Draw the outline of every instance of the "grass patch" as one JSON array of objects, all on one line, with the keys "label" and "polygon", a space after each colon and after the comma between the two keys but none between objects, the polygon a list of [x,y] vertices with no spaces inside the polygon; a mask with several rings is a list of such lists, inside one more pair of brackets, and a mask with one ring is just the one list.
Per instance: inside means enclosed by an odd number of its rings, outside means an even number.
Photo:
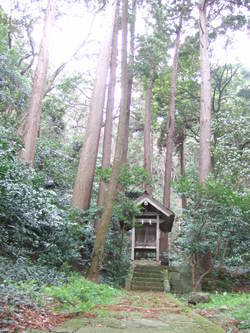
[{"label": "grass patch", "polygon": [[247,293],[229,293],[225,292],[221,294],[217,293],[211,295],[211,299],[209,303],[202,304],[198,304],[197,307],[204,310],[209,309],[215,310],[224,307],[228,309],[227,313],[233,318],[240,321],[239,328],[245,329],[250,327],[250,295]]},{"label": "grass patch", "polygon": [[68,282],[59,286],[49,286],[42,288],[42,292],[46,294],[47,296],[52,297],[57,300],[60,304],[58,310],[67,312],[68,313],[72,313],[88,311],[97,305],[102,304],[106,304],[115,303],[123,294],[123,292],[119,290],[109,286],[100,284],[96,284],[86,279],[78,274],[73,274],[68,280]]}]

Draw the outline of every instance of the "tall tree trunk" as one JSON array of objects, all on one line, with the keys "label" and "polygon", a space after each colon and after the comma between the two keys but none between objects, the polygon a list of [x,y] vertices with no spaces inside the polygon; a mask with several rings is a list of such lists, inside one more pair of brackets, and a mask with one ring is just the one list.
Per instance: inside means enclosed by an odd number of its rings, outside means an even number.
[{"label": "tall tree trunk", "polygon": [[[179,145],[180,161],[180,171],[181,177],[184,177],[185,175],[185,162],[184,145],[184,135],[181,139],[180,146]],[[182,209],[185,209],[187,204],[187,200],[185,195],[182,195],[181,199],[182,203]]]},{"label": "tall tree trunk", "polygon": [[42,111],[42,106],[48,68],[49,56],[49,50],[51,35],[51,31],[53,26],[55,14],[55,0],[48,0],[48,3],[46,11],[42,40],[41,39],[40,49],[38,57],[38,61],[33,81],[31,94],[25,122],[23,140],[24,148],[20,152],[20,157],[23,161],[28,163],[32,166],[34,162],[35,151],[38,135],[40,124],[40,119]]},{"label": "tall tree trunk", "polygon": [[[110,81],[109,83],[108,94],[106,112],[106,118],[105,123],[103,144],[102,165],[102,169],[110,168],[111,164],[112,133],[113,112],[114,106],[114,99],[116,80],[117,57],[118,47],[118,30],[119,20],[118,22],[119,16],[119,6],[117,6],[116,19],[113,35],[112,50],[110,65]],[[104,199],[106,195],[108,188],[108,184],[101,180],[99,187],[98,200],[98,206],[104,206]],[[95,230],[98,226],[98,220],[95,224]]]},{"label": "tall tree trunk", "polygon": [[[202,185],[206,180],[211,168],[211,151],[210,147],[211,135],[211,104],[212,100],[211,95],[211,79],[210,74],[209,51],[208,49],[209,45],[208,39],[207,18],[206,14],[207,8],[207,0],[202,0],[199,4],[199,27],[200,49],[200,71],[201,77],[200,100],[200,140],[199,163],[199,181]],[[201,281],[200,277],[204,271],[206,271],[209,265],[209,263],[207,259],[210,255],[209,251],[205,254],[198,252],[196,254],[196,283],[195,288],[201,288]]]},{"label": "tall tree trunk", "polygon": [[[171,189],[170,184],[171,180],[172,160],[174,140],[175,124],[175,115],[176,93],[176,88],[178,65],[178,57],[179,53],[180,37],[182,26],[183,12],[183,8],[180,14],[179,23],[176,34],[175,49],[173,61],[171,81],[170,96],[170,107],[167,126],[166,155],[165,165],[164,184],[163,202],[169,209],[170,207]],[[168,251],[168,233],[161,232],[160,239],[160,245],[161,251]]]},{"label": "tall tree trunk", "polygon": [[182,12],[180,16],[178,28],[176,36],[175,45],[175,51],[173,61],[171,81],[170,96],[170,107],[166,131],[167,132],[166,149],[165,171],[164,178],[164,191],[163,204],[170,208],[171,189],[170,185],[171,179],[172,159],[174,140],[175,125],[175,121],[176,87],[177,78],[178,64],[178,59],[179,51],[180,37],[182,25]]},{"label": "tall tree trunk", "polygon": [[207,7],[206,0],[203,0],[199,5],[199,25],[200,47],[200,61],[201,83],[200,110],[200,141],[199,164],[199,179],[200,183],[204,183],[210,171],[211,167],[211,153],[210,149],[211,131],[211,87],[210,68],[208,48],[208,35],[207,24],[206,9]]},{"label": "tall tree trunk", "polygon": [[121,80],[122,88],[121,107],[117,137],[115,153],[112,171],[107,193],[104,205],[104,210],[102,215],[101,222],[98,228],[95,241],[91,259],[91,265],[88,272],[88,278],[93,281],[98,282],[100,272],[100,268],[103,260],[104,250],[108,229],[112,213],[112,207],[115,197],[117,187],[118,183],[118,178],[120,169],[122,162],[123,144],[125,136],[126,119],[126,115],[128,99],[128,89],[127,58],[127,34],[128,12],[128,0],[122,0],[122,66],[122,74]]},{"label": "tall tree trunk", "polygon": [[86,130],[83,143],[80,160],[71,203],[72,207],[75,207],[83,209],[88,209],[90,204],[92,188],[96,165],[101,128],[104,104],[108,70],[110,62],[113,33],[117,3],[117,1],[112,1],[107,9],[106,16],[106,35],[100,49],[95,81],[91,101]]},{"label": "tall tree trunk", "polygon": [[135,32],[136,12],[137,0],[133,0],[132,3],[132,20],[130,24],[130,51],[128,69],[128,100],[127,105],[126,126],[125,133],[124,146],[122,159],[122,163],[125,164],[127,163],[128,146],[129,140],[129,134],[130,112],[132,96],[133,76],[134,54],[135,56]]},{"label": "tall tree trunk", "polygon": [[[153,79],[151,78],[148,83],[146,93],[145,109],[144,128],[144,168],[152,178],[152,163],[151,159],[152,153],[152,145],[151,124],[151,107],[152,97]],[[147,184],[144,184],[144,188],[146,192],[150,195],[152,195],[152,186]]]}]

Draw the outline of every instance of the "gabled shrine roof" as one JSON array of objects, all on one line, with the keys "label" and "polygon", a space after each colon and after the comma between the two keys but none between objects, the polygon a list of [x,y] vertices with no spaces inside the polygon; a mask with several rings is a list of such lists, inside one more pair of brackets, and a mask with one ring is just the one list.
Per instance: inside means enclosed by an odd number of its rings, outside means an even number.
[{"label": "gabled shrine roof", "polygon": [[142,206],[143,209],[142,214],[146,214],[148,212],[154,212],[160,215],[162,221],[161,222],[160,227],[162,231],[171,232],[175,216],[174,212],[172,211],[160,202],[152,197],[148,193],[144,193],[143,195],[139,197],[136,201],[137,206]]}]

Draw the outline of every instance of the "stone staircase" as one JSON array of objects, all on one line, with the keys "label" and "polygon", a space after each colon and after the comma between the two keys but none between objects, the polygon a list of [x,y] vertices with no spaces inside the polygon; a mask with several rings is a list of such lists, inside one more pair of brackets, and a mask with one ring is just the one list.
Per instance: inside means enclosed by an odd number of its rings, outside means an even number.
[{"label": "stone staircase", "polygon": [[153,291],[164,291],[164,276],[163,272],[165,268],[159,265],[135,265],[133,272],[131,284],[131,290]]}]

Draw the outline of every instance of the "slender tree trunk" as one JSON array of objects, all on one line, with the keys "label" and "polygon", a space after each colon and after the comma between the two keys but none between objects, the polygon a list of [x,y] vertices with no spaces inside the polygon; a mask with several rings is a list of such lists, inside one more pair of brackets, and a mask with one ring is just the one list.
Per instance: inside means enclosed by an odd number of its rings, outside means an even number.
[{"label": "slender tree trunk", "polygon": [[211,86],[210,69],[208,47],[208,35],[207,24],[206,9],[207,5],[205,0],[203,0],[199,5],[199,25],[200,47],[200,61],[201,83],[200,110],[200,141],[199,164],[199,179],[200,183],[204,183],[210,171],[211,167],[211,153],[210,149],[211,131]]},{"label": "slender tree trunk", "polygon": [[121,80],[122,86],[121,109],[118,129],[116,146],[112,172],[104,205],[104,210],[102,215],[101,222],[98,228],[95,241],[91,259],[91,264],[90,268],[88,272],[88,278],[93,281],[98,282],[100,271],[101,266],[103,259],[105,243],[109,225],[112,213],[112,207],[115,197],[117,187],[118,183],[118,178],[120,169],[122,162],[123,145],[125,136],[126,116],[128,98],[127,94],[128,90],[128,86],[127,63],[127,34],[128,12],[128,0],[123,0],[122,3],[122,75]]},{"label": "slender tree trunk", "polygon": [[171,189],[170,185],[171,179],[172,159],[174,140],[175,124],[176,90],[177,75],[178,67],[178,59],[179,51],[180,37],[182,25],[182,14],[181,12],[175,43],[175,51],[173,60],[172,73],[171,81],[170,96],[170,107],[167,125],[166,155],[165,165],[164,184],[164,191],[163,204],[170,208]]},{"label": "slender tree trunk", "polygon": [[[182,27],[183,9],[180,15],[179,23],[176,35],[175,45],[175,49],[173,61],[171,82],[170,95],[170,107],[167,126],[167,131],[166,152],[165,169],[164,180],[164,184],[163,203],[170,209],[170,201],[171,191],[170,184],[171,180],[172,160],[174,140],[175,124],[175,115],[176,93],[176,88],[178,65],[178,60],[181,29]],[[162,252],[168,251],[168,233],[161,232],[160,237],[160,247]]]},{"label": "slender tree trunk", "polygon": [[122,158],[122,163],[125,164],[127,163],[128,146],[129,140],[129,134],[130,112],[132,96],[133,76],[134,55],[135,53],[135,30],[136,14],[136,10],[137,0],[133,0],[132,3],[132,21],[130,24],[130,52],[128,68],[128,100],[127,107],[126,124],[123,155]]},{"label": "slender tree trunk", "polygon": [[24,147],[20,152],[20,157],[23,161],[28,163],[32,166],[34,162],[35,151],[36,145],[40,124],[40,119],[42,111],[42,106],[48,68],[49,56],[49,50],[51,35],[51,31],[53,26],[55,14],[55,0],[48,0],[48,3],[46,11],[42,40],[41,39],[40,49],[38,57],[38,61],[33,81],[32,90],[29,102],[25,124],[24,129],[23,141]]},{"label": "slender tree trunk", "polygon": [[[152,97],[153,79],[151,78],[148,83],[146,93],[145,113],[144,124],[144,168],[152,178],[152,163],[151,159],[152,153],[152,145],[151,124],[151,107]],[[144,188],[146,192],[150,195],[152,195],[152,186],[147,184],[144,184]]]},{"label": "slender tree trunk", "polygon": [[[113,36],[111,60],[110,65],[110,81],[109,83],[108,94],[106,112],[106,118],[104,132],[103,146],[102,165],[102,170],[106,168],[110,168],[111,164],[112,133],[113,112],[114,106],[114,99],[116,80],[117,57],[118,47],[118,32],[119,6],[117,6],[116,19]],[[99,187],[98,200],[98,206],[104,206],[104,199],[106,195],[108,188],[108,184],[101,180]],[[95,230],[98,226],[98,220],[95,224]]]},{"label": "slender tree trunk", "polygon": [[98,149],[100,136],[104,103],[108,70],[110,62],[112,41],[117,1],[112,1],[107,9],[106,16],[106,35],[100,49],[95,81],[91,101],[86,130],[83,143],[80,160],[71,203],[72,207],[75,207],[88,210],[90,203],[94,176],[95,172]]},{"label": "slender tree trunk", "polygon": [[12,31],[13,33],[12,29],[13,31],[12,22],[12,18],[10,15],[8,18],[8,47],[10,51],[12,48]]},{"label": "slender tree trunk", "polygon": [[[184,137],[182,137],[181,140],[179,148],[180,156],[180,171],[181,177],[184,177],[185,175],[185,162],[184,145]],[[181,199],[182,203],[182,209],[185,209],[187,204],[187,200],[185,195],[182,195]]]}]

